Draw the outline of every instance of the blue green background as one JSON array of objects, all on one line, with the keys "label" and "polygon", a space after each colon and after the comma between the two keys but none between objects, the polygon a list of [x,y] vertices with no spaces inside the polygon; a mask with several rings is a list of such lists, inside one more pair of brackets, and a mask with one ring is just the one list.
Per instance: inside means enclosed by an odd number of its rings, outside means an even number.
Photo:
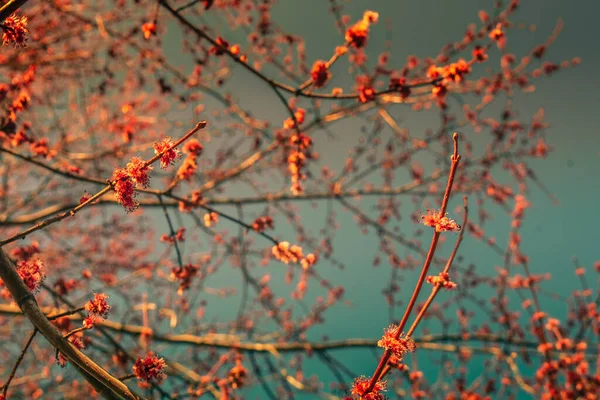
[{"label": "blue green background", "polygon": [[[518,55],[524,55],[550,35],[560,16],[566,27],[547,53],[546,59],[558,62],[581,56],[581,65],[535,81],[536,91],[530,94],[517,94],[514,105],[520,119],[526,122],[543,106],[550,126],[545,134],[548,143],[556,149],[546,159],[530,163],[539,178],[560,202],[555,204],[533,184],[527,196],[534,206],[527,210],[523,230],[522,252],[530,256],[532,274],[550,272],[554,278],[543,286],[546,291],[566,296],[579,285],[573,271],[573,257],[577,256],[580,264],[590,271],[594,261],[598,259],[598,199],[600,195],[599,83],[600,57],[597,50],[599,3],[594,1],[537,0],[523,1],[513,21],[536,25],[534,32],[512,30],[508,37],[508,49]],[[381,294],[389,275],[385,259],[379,268],[372,267],[372,259],[378,251],[378,239],[372,228],[366,236],[356,226],[350,214],[334,203],[341,227],[335,235],[334,254],[347,267],[341,272],[324,261],[317,266],[320,273],[345,287],[350,306],[339,305],[327,313],[325,323],[312,329],[308,339],[319,341],[324,334],[331,339],[358,338],[377,338],[391,321],[385,300]],[[460,39],[468,24],[477,21],[477,10],[484,9],[492,12],[492,1],[457,0],[383,1],[372,0],[348,2],[343,11],[355,22],[367,8],[380,13],[380,23],[372,28],[367,53],[371,64],[383,50],[386,38],[392,41],[390,65],[402,65],[408,55],[433,56],[448,42]],[[288,31],[303,36],[306,42],[308,64],[317,59],[328,59],[333,48],[343,41],[335,26],[328,2],[323,0],[279,1],[273,8],[273,20]],[[237,66],[226,88],[234,92],[241,105],[258,118],[271,121],[276,127],[287,116],[286,111],[268,86]],[[337,138],[331,140],[321,133],[314,135],[316,149],[327,158],[327,164],[339,171],[349,149],[361,135],[360,128],[365,122],[348,121],[336,124],[330,130]],[[467,234],[460,251],[465,263],[475,264],[478,274],[493,276],[502,259]],[[408,107],[398,106],[390,112],[417,136],[438,124],[435,112],[415,114]],[[376,366],[379,353],[362,349],[334,353],[356,374],[370,375]],[[500,209],[492,207],[494,220],[486,225],[486,233],[497,238],[499,246],[505,248],[510,222]],[[315,211],[309,203],[300,206],[300,217],[315,233],[324,226],[325,204],[321,202]],[[225,320],[235,315],[239,298],[233,296],[208,306],[207,316]],[[202,21],[226,36],[231,43],[244,43],[245,34],[237,30],[230,31],[223,21],[209,13]],[[418,366],[431,383],[440,369],[437,355],[428,352],[419,356]],[[304,363],[305,376],[315,375],[326,382],[332,379],[331,374],[317,358]],[[564,301],[542,296],[543,309],[554,316],[564,317],[567,309]],[[237,269],[211,278],[211,286],[228,286],[241,281]],[[334,68],[334,86],[351,88],[353,82],[344,65]],[[399,295],[405,302],[410,296],[417,274],[407,272]],[[293,241],[293,230],[276,223],[277,238]],[[489,139],[489,130],[477,137],[466,128],[462,133],[480,145]],[[478,376],[481,358],[475,355],[467,375],[472,378]],[[398,227],[408,235],[416,228],[406,215]],[[285,272],[272,262],[267,269],[275,278]],[[290,289],[279,281],[274,287],[275,293],[284,293]],[[165,46],[166,56],[179,57],[179,50]],[[366,210],[376,203],[371,199],[363,199],[359,205]],[[225,193],[232,195],[246,193],[230,185]],[[264,397],[259,389],[243,392],[258,398]],[[401,186],[407,177],[398,174],[395,183]],[[592,290],[598,292],[597,279],[591,277]],[[451,202],[450,211],[461,202],[456,196]],[[449,254],[450,245],[442,246],[440,255]],[[400,317],[402,309],[397,307],[392,321]],[[450,105],[460,114],[457,103],[450,100]],[[222,207],[221,210],[236,213],[234,208]],[[520,309],[518,300],[514,299],[513,309]],[[390,31],[383,27],[386,20],[390,21]],[[455,316],[455,309],[448,309],[449,317]],[[425,170],[430,171],[434,166],[424,164]],[[531,369],[524,366],[524,372],[531,373]],[[296,398],[313,398],[311,394]],[[183,59],[180,64],[191,68]],[[486,299],[487,293],[477,293]],[[429,240],[425,234],[423,244]]]}]

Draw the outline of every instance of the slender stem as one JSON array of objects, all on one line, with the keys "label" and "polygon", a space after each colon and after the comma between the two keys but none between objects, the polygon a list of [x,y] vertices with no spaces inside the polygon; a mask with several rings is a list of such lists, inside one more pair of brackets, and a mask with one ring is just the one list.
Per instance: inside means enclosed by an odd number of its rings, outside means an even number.
[{"label": "slender stem", "polygon": [[[418,325],[420,321],[427,311],[429,306],[434,299],[441,288],[441,285],[437,285],[432,288],[432,291],[424,306],[421,309],[415,320],[411,326],[405,336],[411,336],[414,331]],[[452,253],[442,273],[448,273],[454,259],[463,237],[464,233],[464,229],[462,228]],[[468,198],[464,197],[464,210],[465,212],[462,226],[465,227],[468,221],[468,206],[467,199]]]},{"label": "slender stem", "polygon": [[[111,190],[114,183],[109,180],[108,185],[84,202],[78,205],[72,209],[45,220],[24,231],[14,235],[7,239],[0,241],[0,247],[19,239],[23,239],[30,234],[62,220],[68,217],[74,216],[77,212],[95,201]],[[160,152],[144,163],[146,167],[152,164],[161,158],[166,152],[171,150],[176,147],[195,133],[206,126],[206,121],[201,121],[194,128],[171,146]]]},{"label": "slender stem", "polygon": [[69,310],[66,311],[55,315],[49,316],[48,317],[48,318],[50,321],[55,320],[59,318],[72,315],[80,312],[85,310],[85,307],[80,307],[75,309]]},{"label": "slender stem", "polygon": [[18,367],[22,361],[37,332],[38,332],[37,328],[34,328],[27,341],[19,356],[16,361],[14,366],[6,382],[2,388],[2,395],[6,398],[7,393],[9,386],[15,375],[16,371]]},{"label": "slender stem", "polygon": [[80,327],[80,328],[73,329],[73,330],[69,332],[63,337],[68,338],[73,335],[79,332],[81,332],[88,329],[89,328],[84,327]]},{"label": "slender stem", "polygon": [[[417,283],[407,307],[398,327],[396,338],[398,338],[402,331],[416,302],[422,286],[425,281],[429,267],[436,249],[440,234],[440,232],[434,232],[429,251]],[[388,361],[392,354],[389,350],[386,350],[379,363],[372,377],[366,393],[368,393],[372,391],[380,377]]]},{"label": "slender stem", "polygon": [[187,133],[181,138],[168,148],[157,154],[147,161],[145,162],[144,167],[148,167],[159,159],[167,152],[175,148],[186,140],[194,134],[200,130],[206,127],[207,123],[206,121],[201,121],[191,130]]},{"label": "slender stem", "polygon": [[123,381],[131,379],[135,377],[135,374],[130,374],[117,378],[121,381]]},{"label": "slender stem", "polygon": [[[434,256],[441,233],[436,230],[434,232],[429,250],[418,280],[410,300],[403,316],[399,324],[395,337],[397,340],[400,336],[420,293],[422,287],[426,279],[427,273]],[[458,136],[455,132],[453,136],[454,146],[454,151],[451,157],[451,167],[446,188],[441,207],[439,217],[444,217],[451,192],[457,168],[461,157],[458,153]],[[371,378],[370,382],[365,394],[369,393],[373,390],[381,375],[392,353],[386,349],[374,373]]]},{"label": "slender stem", "polygon": [[161,195],[158,195],[157,197],[165,215],[165,217],[169,227],[169,234],[173,242],[177,257],[179,267],[183,269],[183,262],[182,255],[180,250],[176,233],[172,222],[167,209],[165,205]]}]

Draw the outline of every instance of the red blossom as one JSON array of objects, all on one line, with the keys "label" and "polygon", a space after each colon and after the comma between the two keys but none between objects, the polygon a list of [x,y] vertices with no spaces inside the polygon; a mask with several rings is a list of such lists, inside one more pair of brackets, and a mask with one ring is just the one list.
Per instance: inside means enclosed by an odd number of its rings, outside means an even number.
[{"label": "red blossom", "polygon": [[303,268],[305,270],[316,264],[317,260],[317,256],[312,253],[309,253],[305,258],[301,259],[301,264]]},{"label": "red blossom", "polygon": [[407,86],[406,82],[406,78],[402,77],[394,77],[390,79],[389,89],[397,91],[403,99],[409,97],[411,93],[411,89]]},{"label": "red blossom", "polygon": [[216,41],[216,45],[215,45],[210,48],[210,52],[216,56],[220,56],[224,54],[227,49],[229,49],[229,44],[226,40],[221,37],[217,37]]},{"label": "red blossom", "polygon": [[219,222],[219,216],[218,214],[214,212],[211,212],[204,215],[204,224],[206,227],[210,227]]},{"label": "red blossom", "polygon": [[165,362],[163,358],[159,358],[150,351],[144,358],[138,358],[133,367],[133,372],[137,379],[147,382],[155,382],[160,383],[164,379],[165,375],[163,370],[166,366]]},{"label": "red blossom", "polygon": [[[23,130],[19,130],[19,131],[15,133],[11,139],[11,144],[13,147],[17,147],[25,143],[30,143],[34,140],[27,136],[26,132]],[[0,101],[2,100],[1,91],[0,93]]]},{"label": "red blossom", "polygon": [[459,82],[463,81],[464,77],[471,72],[471,67],[469,63],[462,59],[461,58],[458,62],[450,64],[444,67],[443,71],[443,75],[444,79],[455,82]]},{"label": "red blossom", "polygon": [[134,198],[136,194],[134,181],[125,168],[117,168],[113,174],[112,181],[115,197],[120,204],[129,212],[136,210],[139,204]]},{"label": "red blossom", "polygon": [[17,262],[16,269],[19,275],[26,285],[30,291],[34,293],[38,292],[46,276],[43,270],[45,267],[43,263],[40,259],[30,259],[26,260]]},{"label": "red blossom", "polygon": [[498,23],[494,29],[489,33],[489,38],[496,42],[497,46],[501,49],[505,47],[506,41],[505,33],[502,29],[502,23]]},{"label": "red blossom", "polygon": [[196,155],[191,154],[185,158],[183,162],[180,166],[177,171],[177,175],[178,179],[183,180],[189,180],[193,177],[197,170]]},{"label": "red blossom", "polygon": [[378,341],[378,346],[390,351],[396,358],[397,360],[401,360],[406,354],[410,352],[414,352],[416,347],[413,339],[402,334],[400,334],[397,339],[396,336],[399,328],[396,324],[392,324],[386,329],[382,339]]},{"label": "red blossom", "polygon": [[32,143],[30,146],[31,151],[34,155],[44,157],[50,159],[56,155],[56,151],[49,149],[49,143],[47,138],[42,138]]},{"label": "red blossom", "polygon": [[290,190],[295,196],[302,195],[304,192],[304,188],[300,182],[294,182],[290,188]]},{"label": "red blossom", "polygon": [[305,166],[306,160],[306,156],[304,153],[297,151],[292,151],[288,157],[288,168],[292,175],[292,180],[302,180],[303,178],[300,173],[300,170]]},{"label": "red blossom", "polygon": [[294,115],[295,119],[290,117],[285,120],[283,126],[286,129],[294,129],[296,126],[296,121],[299,127],[302,123],[304,123],[305,118],[306,110],[300,108],[295,111]]},{"label": "red blossom", "polygon": [[17,98],[12,102],[11,107],[11,108],[14,112],[19,111],[23,111],[27,109],[31,103],[31,99],[29,94],[26,90],[22,90],[19,94]]},{"label": "red blossom", "polygon": [[28,20],[26,16],[19,17],[15,13],[6,18],[6,19],[0,28],[3,32],[2,39],[4,46],[11,43],[18,47],[23,47],[26,45],[28,30]]},{"label": "red blossom", "polygon": [[235,367],[231,368],[228,374],[229,379],[231,380],[231,384],[232,388],[237,389],[243,386],[245,379],[247,375],[247,369],[242,365],[241,360],[237,359]]},{"label": "red blossom", "polygon": [[448,91],[448,89],[446,85],[441,82],[436,83],[438,84],[433,85],[432,89],[432,93],[434,97],[436,97],[439,101],[443,101]]},{"label": "red blossom", "polygon": [[142,25],[142,29],[143,35],[145,39],[150,39],[151,36],[156,35],[157,27],[155,22],[147,22]]},{"label": "red blossom", "polygon": [[365,46],[368,36],[369,28],[370,24],[377,22],[378,18],[378,13],[371,11],[365,11],[362,20],[357,23],[351,27],[347,29],[345,36],[346,41],[356,48],[360,48]]},{"label": "red blossom", "polygon": [[301,133],[298,135],[295,134],[290,137],[290,144],[295,147],[299,148],[301,150],[305,150],[309,149],[312,145],[312,138],[308,136],[303,133]]},{"label": "red blossom", "polygon": [[544,158],[547,156],[548,152],[552,150],[552,148],[546,144],[545,140],[541,137],[540,137],[535,145],[530,149],[529,154],[534,157],[537,157]]},{"label": "red blossom", "polygon": [[428,69],[426,74],[429,79],[433,80],[441,78],[443,74],[443,68],[438,67],[434,65],[430,65]]},{"label": "red blossom", "polygon": [[161,236],[160,241],[165,243],[174,244],[177,240],[177,242],[181,242],[185,240],[185,233],[186,229],[184,228],[180,228],[174,235],[170,235],[164,234]]},{"label": "red blossom", "polygon": [[451,281],[450,282],[449,274],[445,272],[441,272],[439,275],[433,276],[429,276],[426,278],[428,283],[429,283],[435,286],[440,286],[446,289],[455,289],[457,286],[457,284]]},{"label": "red blossom", "polygon": [[375,91],[373,87],[369,85],[362,85],[358,87],[359,97],[359,101],[363,103],[365,103],[369,101],[372,101],[375,97]]},{"label": "red blossom", "polygon": [[182,148],[182,152],[185,154],[191,154],[197,156],[201,154],[203,150],[203,146],[197,139],[193,138],[192,138],[185,143]]},{"label": "red blossom", "polygon": [[83,319],[83,327],[87,329],[90,329],[94,327],[96,321],[96,317],[92,315],[89,315]]},{"label": "red blossom", "polygon": [[202,2],[204,5],[204,10],[207,10],[213,5],[214,1],[215,0],[201,0],[201,4]]},{"label": "red blossom", "polygon": [[291,247],[289,242],[281,242],[277,245],[272,247],[272,253],[275,258],[280,261],[286,264],[291,262],[295,263],[300,261],[304,257],[302,252],[302,248],[293,244]]},{"label": "red blossom", "polygon": [[421,216],[424,225],[432,227],[438,232],[449,231],[460,231],[461,227],[454,220],[450,219],[446,216],[441,216],[439,211],[433,210],[428,210],[426,215]]},{"label": "red blossom", "polygon": [[182,201],[179,202],[179,207],[178,207],[180,211],[189,211],[193,208],[196,207],[201,204],[205,202],[204,201],[201,191],[195,190],[191,193],[190,199],[186,202]]},{"label": "red blossom", "polygon": [[350,393],[356,396],[360,396],[360,400],[384,400],[385,396],[381,392],[386,391],[386,381],[380,381],[376,382],[374,388],[368,394],[367,391],[370,385],[370,379],[364,376],[362,376],[355,379]]},{"label": "red blossom", "polygon": [[138,187],[145,188],[149,186],[149,173],[152,169],[152,166],[146,165],[145,161],[138,157],[133,157],[130,162],[126,166],[126,170],[130,177],[135,182]]},{"label": "red blossom", "polygon": [[34,241],[28,246],[21,246],[16,248],[11,252],[12,256],[18,259],[23,260],[28,260],[34,255],[40,253],[40,249],[38,241]]},{"label": "red blossom", "polygon": [[311,72],[311,78],[313,83],[315,87],[319,88],[324,86],[326,82],[330,79],[331,75],[328,69],[327,63],[321,60],[317,60],[313,65]]},{"label": "red blossom", "polygon": [[[75,347],[80,350],[85,349],[86,345],[82,338],[82,332],[77,332],[79,333],[69,336],[67,340]],[[57,364],[63,368],[67,366],[68,360],[61,352],[57,352]]]},{"label": "red blossom", "polygon": [[257,218],[254,222],[253,221],[252,228],[258,232],[261,232],[268,228],[269,229],[274,229],[273,222],[272,218],[268,216],[264,216]]},{"label": "red blossom", "polygon": [[522,219],[524,215],[524,210],[531,206],[530,205],[530,204],[526,197],[518,193],[515,197],[515,203],[514,208],[511,215],[513,219],[518,220]]},{"label": "red blossom", "polygon": [[181,294],[190,287],[192,278],[197,275],[200,268],[199,266],[192,264],[187,264],[181,267],[176,267],[172,269],[171,274],[172,277],[180,281],[180,285],[178,290],[178,294],[182,295]]},{"label": "red blossom", "polygon": [[162,169],[166,169],[170,165],[174,164],[176,160],[178,160],[181,156],[181,152],[177,149],[173,148],[173,143],[170,137],[167,137],[161,142],[154,143],[155,154],[161,154],[160,161]]},{"label": "red blossom", "polygon": [[81,196],[79,200],[79,204],[82,204],[88,201],[91,197],[91,195],[86,192]]},{"label": "red blossom", "polygon": [[472,51],[472,55],[474,59],[478,62],[483,62],[487,60],[488,56],[486,52],[486,49],[480,46],[475,46],[473,50]]},{"label": "red blossom", "polygon": [[4,83],[0,83],[0,101],[3,101],[6,97],[10,89],[9,85],[8,85]]},{"label": "red blossom", "polygon": [[85,310],[91,315],[105,319],[106,319],[111,308],[111,306],[107,303],[108,295],[104,293],[94,293],[94,298],[85,304]]}]

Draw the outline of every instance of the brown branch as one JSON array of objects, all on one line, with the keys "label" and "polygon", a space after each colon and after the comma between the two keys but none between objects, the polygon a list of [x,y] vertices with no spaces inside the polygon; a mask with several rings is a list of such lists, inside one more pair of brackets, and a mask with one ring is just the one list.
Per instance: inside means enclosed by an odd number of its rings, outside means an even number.
[{"label": "brown branch", "polygon": [[33,164],[46,170],[53,173],[66,178],[84,182],[97,184],[106,185],[106,181],[100,179],[88,177],[67,172],[51,166],[44,163],[30,156],[26,156],[12,150],[8,148],[0,146],[0,152],[6,153],[29,163]]},{"label": "brown branch", "polygon": [[[335,341],[319,342],[244,342],[240,336],[226,334],[210,334],[202,336],[190,334],[177,334],[149,332],[143,326],[119,323],[109,320],[96,321],[95,325],[106,328],[115,332],[136,336],[143,334],[149,335],[150,339],[157,342],[169,343],[175,345],[189,345],[199,347],[211,347],[229,350],[234,349],[244,352],[269,352],[275,350],[279,352],[319,351],[340,350],[351,348],[371,348],[377,346],[378,339],[353,338]],[[537,352],[538,342],[513,339],[495,335],[475,333],[466,338],[461,335],[446,334],[442,335],[425,335],[415,339],[420,348],[425,348],[433,350],[439,350],[444,346],[448,350],[451,343],[474,342],[479,342],[483,344],[499,344],[513,346]],[[40,307],[41,311],[51,320],[60,315],[66,316],[70,319],[78,321],[84,318],[80,315],[68,315],[66,310],[53,307]],[[0,304],[0,314],[11,316],[22,316],[20,309],[14,304]],[[591,345],[585,354],[598,355]]]},{"label": "brown branch", "polygon": [[28,1],[26,0],[10,0],[0,8],[0,24],[4,22],[10,15],[14,13],[22,6]]},{"label": "brown branch", "polygon": [[[411,191],[417,184],[411,183],[394,188],[351,189],[335,194],[330,191],[317,192],[294,195],[286,192],[270,193],[258,196],[236,197],[223,197],[207,198],[203,204],[214,206],[219,205],[242,205],[283,202],[288,201],[309,201],[326,200],[334,198],[342,198],[368,196],[401,195],[408,194],[412,195],[433,196],[437,194],[426,190],[422,191]],[[69,210],[77,206],[76,203],[60,205],[62,204],[53,205],[29,214],[22,215],[12,218],[7,218],[0,215],[0,226],[14,226],[35,223],[51,216],[55,214]],[[115,198],[104,198],[97,201],[94,206],[106,206],[119,205]],[[141,207],[162,207],[159,201],[145,200],[138,200]],[[164,206],[168,208],[176,208],[180,205],[178,201],[164,201]],[[167,194],[161,193],[161,195],[169,196]],[[469,192],[469,189],[463,192]]]}]

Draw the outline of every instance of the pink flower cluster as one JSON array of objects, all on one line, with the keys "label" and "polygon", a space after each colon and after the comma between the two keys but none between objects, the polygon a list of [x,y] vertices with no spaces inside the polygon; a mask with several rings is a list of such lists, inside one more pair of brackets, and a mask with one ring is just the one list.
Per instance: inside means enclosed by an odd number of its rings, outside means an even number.
[{"label": "pink flower cluster", "polygon": [[133,367],[133,372],[137,379],[146,382],[153,382],[155,381],[159,383],[165,378],[164,370],[166,364],[163,358],[159,358],[150,351],[144,358],[138,357],[138,358]]}]

